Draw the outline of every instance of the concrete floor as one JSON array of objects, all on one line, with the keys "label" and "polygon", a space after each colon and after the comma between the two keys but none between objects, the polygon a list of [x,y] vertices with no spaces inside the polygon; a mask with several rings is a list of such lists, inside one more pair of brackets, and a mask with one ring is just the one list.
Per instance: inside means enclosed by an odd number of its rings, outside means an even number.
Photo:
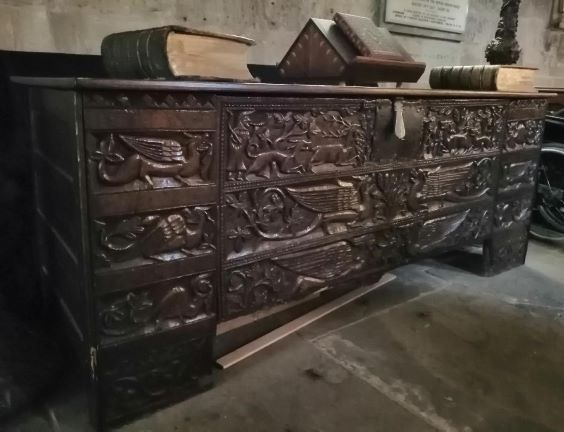
[{"label": "concrete floor", "polygon": [[[321,432],[345,431],[454,432],[541,432],[564,431],[564,248],[531,242],[527,265],[492,278],[481,278],[437,261],[430,260],[396,269],[396,280],[218,375],[217,386],[208,392],[120,428],[115,432],[212,432],[216,431]],[[24,413],[1,431],[9,432],[64,432],[89,431],[85,421],[85,401],[70,377],[42,406]]]}]

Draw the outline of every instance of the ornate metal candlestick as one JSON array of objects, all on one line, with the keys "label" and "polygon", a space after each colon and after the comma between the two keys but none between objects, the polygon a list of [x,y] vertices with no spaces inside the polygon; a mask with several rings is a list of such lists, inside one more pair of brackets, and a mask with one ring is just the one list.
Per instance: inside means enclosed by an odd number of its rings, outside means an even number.
[{"label": "ornate metal candlestick", "polygon": [[500,18],[494,39],[492,39],[486,48],[485,57],[490,64],[514,64],[518,61],[521,51],[518,43],[516,39],[516,35],[518,24],[518,17],[520,2],[522,0],[504,0],[500,12]]}]

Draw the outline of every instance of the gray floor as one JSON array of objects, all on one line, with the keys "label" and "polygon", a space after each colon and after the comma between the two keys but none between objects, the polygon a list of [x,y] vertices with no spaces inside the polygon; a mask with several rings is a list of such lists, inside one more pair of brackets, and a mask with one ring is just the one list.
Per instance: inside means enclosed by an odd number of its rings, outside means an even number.
[{"label": "gray floor", "polygon": [[[220,374],[215,389],[121,428],[118,432],[191,432],[210,431],[327,432],[348,431],[539,432],[564,431],[564,248],[532,242],[526,265],[493,278],[481,278],[436,261],[426,261],[395,270],[398,279]],[[39,408],[24,414],[4,430],[12,432],[86,431],[84,398],[72,384],[61,383],[60,390]]]}]

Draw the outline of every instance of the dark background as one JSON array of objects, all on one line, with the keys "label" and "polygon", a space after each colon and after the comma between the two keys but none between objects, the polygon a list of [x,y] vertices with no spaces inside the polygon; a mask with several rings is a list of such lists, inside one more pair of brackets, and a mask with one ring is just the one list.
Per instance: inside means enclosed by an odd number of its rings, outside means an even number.
[{"label": "dark background", "polygon": [[46,313],[49,299],[45,297],[40,288],[38,273],[34,260],[33,176],[31,166],[29,127],[29,115],[27,111],[27,93],[25,87],[10,83],[10,76],[68,76],[103,77],[104,73],[100,56],[6,51],[0,51],[0,308],[12,311],[25,318],[39,319]]}]

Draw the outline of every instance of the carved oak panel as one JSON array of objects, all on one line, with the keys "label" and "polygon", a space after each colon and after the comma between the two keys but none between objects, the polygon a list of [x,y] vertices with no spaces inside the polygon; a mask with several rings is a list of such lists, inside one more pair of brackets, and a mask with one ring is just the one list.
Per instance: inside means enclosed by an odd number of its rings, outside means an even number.
[{"label": "carved oak panel", "polygon": [[501,173],[499,183],[499,189],[503,191],[508,191],[517,189],[525,185],[532,187],[534,186],[537,169],[537,161],[528,159],[529,160],[504,160],[501,167]]},{"label": "carved oak panel", "polygon": [[413,216],[424,209],[421,203],[421,191],[424,187],[425,177],[423,171],[415,169],[387,171],[364,175],[282,187],[269,187],[226,194],[224,210],[225,218],[226,252],[227,258],[236,258],[242,255],[295,244],[296,239],[308,241],[328,235],[343,233]]},{"label": "carved oak panel", "polygon": [[99,266],[111,266],[117,268],[160,262],[167,262],[186,257],[203,255],[212,253],[215,249],[215,234],[216,208],[207,206],[194,206],[162,211],[145,213],[129,216],[100,218],[93,221],[93,241],[94,255]]},{"label": "carved oak panel", "polygon": [[147,346],[133,350],[122,349],[124,354],[102,354],[101,362],[103,367],[100,378],[102,395],[101,400],[103,412],[107,419],[117,420],[130,415],[159,405],[166,400],[171,400],[174,396],[185,395],[203,389],[210,384],[203,381],[212,375],[212,337],[208,334],[183,337],[167,343],[160,343],[153,347]]},{"label": "carved oak panel", "polygon": [[542,138],[544,130],[544,119],[538,119],[534,120],[530,120],[512,121],[507,123],[507,138],[503,143],[502,150],[507,152],[535,148],[540,148],[542,142]]},{"label": "carved oak panel", "polygon": [[224,313],[223,319],[229,318],[300,298],[327,288],[335,281],[348,277],[353,277],[363,272],[378,272],[404,261],[405,236],[401,227],[394,230],[380,231],[317,247],[279,256],[226,271],[223,295]]},{"label": "carved oak panel", "polygon": [[509,200],[496,203],[494,211],[494,225],[496,229],[504,229],[511,228],[517,225],[527,226],[530,220],[533,199],[529,193],[527,196],[514,198]]},{"label": "carved oak panel", "polygon": [[482,239],[491,233],[492,221],[492,212],[490,208],[477,207],[465,210],[460,212],[432,218],[423,222],[416,223],[412,229],[412,233],[408,247],[409,252],[413,255],[417,255],[426,254],[438,250],[445,249],[473,241],[477,241]]},{"label": "carved oak panel", "polygon": [[447,104],[445,105],[429,105],[423,124],[423,151],[424,159],[469,155],[497,151],[504,137],[505,123],[504,119],[505,109],[504,105],[481,105]]},{"label": "carved oak panel", "polygon": [[[110,421],[121,420],[171,402],[207,386],[213,365],[212,349],[218,320],[225,320],[332,288],[368,283],[391,267],[471,243],[483,243],[485,270],[493,273],[521,264],[525,258],[532,186],[541,140],[545,99],[527,100],[506,94],[488,100],[472,93],[323,86],[276,85],[179,81],[131,81],[67,79],[32,89],[35,149],[45,157],[34,174],[39,181],[60,192],[59,182],[67,182],[78,199],[50,212],[39,205],[39,244],[43,244],[44,282],[55,287],[67,307],[70,333],[74,334],[82,361],[90,365],[94,415],[103,428]],[[64,235],[64,220],[76,230],[76,247],[68,249]],[[51,86],[68,85],[64,92]]]},{"label": "carved oak panel", "polygon": [[225,119],[224,168],[227,181],[255,181],[307,174],[313,174],[359,167],[365,164],[371,157],[371,132],[374,115],[374,103],[343,101],[320,102],[314,106],[301,103],[286,103],[274,100],[267,105],[262,106],[259,102],[242,105],[227,105],[224,114]]},{"label": "carved oak panel", "polygon": [[498,166],[496,157],[487,157],[478,160],[407,169],[388,170],[375,173],[302,184],[246,190],[226,194],[224,211],[225,252],[228,259],[238,258],[244,255],[288,246],[300,241],[309,241],[329,235],[340,234],[418,216],[425,212],[441,209],[449,206],[490,197],[494,189]]},{"label": "carved oak panel", "polygon": [[212,272],[191,276],[187,276],[132,290],[128,290],[102,297],[98,302],[98,326],[103,342],[114,342],[128,337],[151,334],[159,331],[172,329],[182,325],[190,324],[202,319],[212,317],[215,313],[215,288],[217,284]]},{"label": "carved oak panel", "polygon": [[524,264],[528,245],[528,234],[527,227],[522,225],[514,225],[512,228],[495,232],[492,236],[484,242],[484,247],[483,251],[484,257],[484,273],[488,276],[494,275],[520,265]]},{"label": "carved oak panel", "polygon": [[90,188],[95,192],[116,192],[173,188],[206,185],[214,182],[216,175],[214,143],[214,132],[170,132],[154,131],[141,134],[130,132],[93,133],[89,138],[89,178]]},{"label": "carved oak panel", "polygon": [[418,195],[419,201],[429,211],[441,209],[445,207],[462,203],[468,203],[486,198],[491,199],[495,190],[498,168],[498,157],[484,157],[467,162],[446,163],[421,169],[422,186]]}]

